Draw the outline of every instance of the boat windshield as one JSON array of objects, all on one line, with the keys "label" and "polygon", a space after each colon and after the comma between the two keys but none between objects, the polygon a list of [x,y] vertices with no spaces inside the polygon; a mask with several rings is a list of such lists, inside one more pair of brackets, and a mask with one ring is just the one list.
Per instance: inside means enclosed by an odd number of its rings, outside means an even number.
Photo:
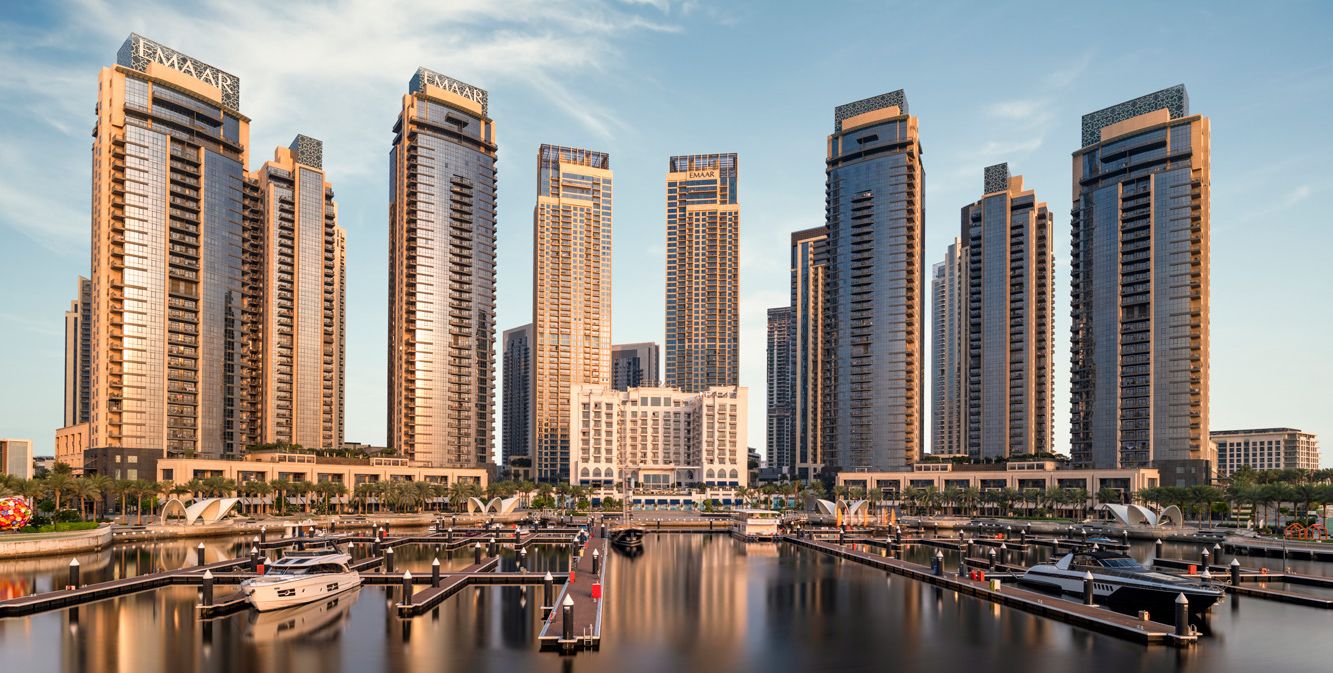
[{"label": "boat windshield", "polygon": [[1131,558],[1105,558],[1100,560],[1100,564],[1104,567],[1111,568],[1129,570],[1141,570],[1145,569],[1141,565]]}]

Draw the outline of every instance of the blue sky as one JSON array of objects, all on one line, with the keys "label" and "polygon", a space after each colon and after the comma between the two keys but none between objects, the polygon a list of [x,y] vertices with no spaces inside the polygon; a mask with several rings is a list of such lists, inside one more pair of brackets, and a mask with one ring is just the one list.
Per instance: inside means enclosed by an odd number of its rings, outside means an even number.
[{"label": "blue sky", "polygon": [[738,151],[742,213],[742,383],[751,388],[750,445],[764,446],[765,309],[788,302],[788,233],[823,223],[824,145],[835,105],[902,87],[920,124],[927,178],[927,269],[958,231],[959,208],[980,196],[982,167],[1006,160],[1056,215],[1056,446],[1068,447],[1068,276],[1070,164],[1081,114],[1183,81],[1189,89],[1192,111],[1212,118],[1212,427],[1220,428],[1291,426],[1317,432],[1325,439],[1324,465],[1333,464],[1330,354],[1333,222],[1326,204],[1333,195],[1329,117],[1333,104],[1333,6],[1325,3],[1123,2],[1073,12],[1074,2],[986,3],[577,1],[316,3],[209,0],[190,4],[153,0],[131,3],[26,3],[9,6],[0,21],[0,436],[33,438],[38,453],[51,453],[61,417],[63,313],[88,262],[90,130],[95,122],[96,74],[133,30],[240,76],[243,112],[251,117],[251,169],[299,132],[322,139],[348,242],[347,439],[381,444],[385,433],[387,154],[401,94],[419,64],[488,89],[500,146],[498,327],[527,323],[531,312],[531,217],[535,188],[535,151],[542,141],[609,151],[616,176],[612,331],[615,342],[663,340],[664,174],[670,154]]}]

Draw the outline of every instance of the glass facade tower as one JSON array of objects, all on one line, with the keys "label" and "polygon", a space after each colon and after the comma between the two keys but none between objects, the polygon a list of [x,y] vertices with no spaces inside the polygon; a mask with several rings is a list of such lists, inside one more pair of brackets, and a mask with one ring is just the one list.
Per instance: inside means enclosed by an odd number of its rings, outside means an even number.
[{"label": "glass facade tower", "polygon": [[966,452],[977,459],[991,459],[1051,452],[1053,395],[1052,324],[1053,263],[1051,245],[1052,218],[1046,204],[1037,200],[1033,191],[1024,189],[1022,176],[1011,176],[1007,164],[997,164],[984,170],[984,197],[961,209],[961,231],[965,244],[960,261],[965,267],[961,325],[966,330],[963,345],[962,417]]},{"label": "glass facade tower", "polygon": [[530,441],[532,390],[532,362],[533,324],[529,324],[505,330],[502,335],[503,369],[502,428],[502,457],[504,465],[509,466],[513,458],[530,456]]},{"label": "glass facade tower", "polygon": [[766,446],[768,465],[780,469],[785,474],[790,474],[794,467],[794,417],[794,386],[796,382],[794,374],[794,333],[793,310],[791,305],[768,309],[767,356],[767,387]]},{"label": "glass facade tower", "polygon": [[823,394],[826,377],[824,363],[825,296],[827,267],[827,227],[818,227],[794,232],[791,236],[791,257],[790,268],[791,282],[793,385],[792,393],[793,423],[792,473],[795,478],[808,481],[817,477],[823,468],[823,458],[821,449],[823,418]]},{"label": "glass facade tower", "polygon": [[487,92],[425,68],[419,68],[402,100],[402,110],[394,128],[395,137],[390,156],[388,442],[409,457],[437,467],[463,467],[489,463],[493,445],[495,336],[496,146],[494,123],[487,115]]},{"label": "glass facade tower", "polygon": [[570,404],[573,387],[582,384],[611,386],[611,289],[613,177],[607,153],[542,144],[538,152],[537,202],[534,209],[533,368],[532,440],[535,445],[534,466],[537,479],[548,482],[567,482],[570,477]]},{"label": "glass facade tower", "polygon": [[932,397],[931,412],[931,453],[935,455],[960,455],[966,453],[963,424],[964,391],[963,372],[965,325],[965,280],[966,268],[963,256],[966,251],[958,237],[948,247],[944,260],[932,267],[932,333],[931,366]]},{"label": "glass facade tower", "polygon": [[1101,468],[1150,466],[1164,467],[1162,485],[1206,482],[1215,464],[1215,452],[1208,438],[1209,350],[1209,263],[1210,127],[1208,118],[1190,114],[1185,86],[1178,85],[1085,115],[1082,120],[1082,148],[1073,153],[1072,253],[1071,260],[1072,293],[1071,454],[1076,465]]},{"label": "glass facade tower", "polygon": [[737,157],[736,153],[671,156],[666,182],[667,195],[666,352],[665,385],[689,392],[703,392],[714,386],[736,386],[739,381],[739,229],[740,209],[737,193]]},{"label": "glass facade tower", "polygon": [[825,347],[828,381],[824,391],[823,457],[826,470],[857,469],[884,470],[905,468],[916,461],[922,449],[924,368],[922,346],[924,328],[923,287],[924,172],[916,117],[911,116],[902,90],[836,107],[833,133],[828,138],[826,213],[828,236]]}]

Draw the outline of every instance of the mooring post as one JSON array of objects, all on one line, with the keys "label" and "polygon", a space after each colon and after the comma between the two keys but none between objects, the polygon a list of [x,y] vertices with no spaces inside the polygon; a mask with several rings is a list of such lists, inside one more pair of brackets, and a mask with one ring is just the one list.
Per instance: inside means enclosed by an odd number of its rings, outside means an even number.
[{"label": "mooring post", "polygon": [[1083,579],[1083,596],[1085,605],[1094,605],[1094,578],[1090,571],[1086,572]]},{"label": "mooring post", "polygon": [[845,544],[845,527],[839,527],[838,534],[838,543],[840,546]]},{"label": "mooring post", "polygon": [[966,558],[975,558],[975,543],[973,539],[967,539]]},{"label": "mooring post", "polygon": [[479,565],[481,562],[481,544],[479,541],[474,543],[474,565]]},{"label": "mooring post", "polygon": [[574,602],[571,596],[566,595],[563,605],[562,641],[572,641],[574,635],[573,612]]},{"label": "mooring post", "polygon": [[997,563],[997,555],[995,549],[990,549],[988,552],[989,569],[993,571],[996,567]]},{"label": "mooring post", "polygon": [[497,542],[495,537],[491,537],[489,541],[488,554],[489,557],[493,557],[497,556]]},{"label": "mooring post", "polygon": [[250,567],[252,571],[257,570],[258,562],[258,551],[257,547],[252,546],[250,553]]},{"label": "mooring post", "polygon": [[1002,542],[1000,548],[1001,563],[1005,564],[1009,564],[1009,552],[1006,543]]},{"label": "mooring post", "polygon": [[214,579],[211,570],[206,570],[203,576],[202,589],[202,605],[207,606],[212,606],[214,597]]},{"label": "mooring post", "polygon": [[197,565],[205,565],[205,549],[204,545],[201,541],[196,548],[196,555]]},{"label": "mooring post", "polygon": [[259,537],[259,541],[262,543],[266,543],[267,539],[267,531],[266,526],[261,526]]},{"label": "mooring post", "polygon": [[600,555],[599,550],[595,549],[592,552],[592,571],[594,575],[599,575],[601,567],[600,564]]},{"label": "mooring post", "polygon": [[79,562],[76,557],[70,561],[69,565],[67,590],[73,590],[78,588],[80,584],[81,567]]},{"label": "mooring post", "polygon": [[1188,609],[1189,603],[1187,597],[1181,592],[1175,600],[1175,634],[1182,637],[1189,635]]},{"label": "mooring post", "polygon": [[432,562],[432,566],[431,587],[439,587],[441,578],[440,573],[440,562],[437,555]]},{"label": "mooring post", "polygon": [[395,572],[394,553],[394,549],[391,547],[384,551],[384,572],[391,573]]},{"label": "mooring post", "polygon": [[943,555],[942,551],[937,551],[934,557],[933,569],[936,576],[943,576]]},{"label": "mooring post", "polygon": [[1209,563],[1210,554],[1206,546],[1202,550],[1200,555],[1201,565],[1205,569],[1208,567]]},{"label": "mooring post", "polygon": [[452,542],[454,535],[453,527],[449,527],[447,530],[446,542]]},{"label": "mooring post", "polygon": [[527,551],[526,547],[519,550],[519,572],[525,572],[526,564]]},{"label": "mooring post", "polygon": [[336,519],[331,519],[329,525],[328,533],[331,535],[336,534],[336,527],[337,523]]},{"label": "mooring post", "polygon": [[403,597],[401,602],[405,605],[411,605],[413,596],[413,583],[410,571],[405,571],[403,575],[402,582]]},{"label": "mooring post", "polygon": [[1230,578],[1232,586],[1239,586],[1240,582],[1240,573],[1241,567],[1238,559],[1233,558],[1233,560],[1230,565]]},{"label": "mooring post", "polygon": [[547,618],[552,607],[553,599],[553,575],[548,571],[543,578],[543,602],[541,606],[543,619]]},{"label": "mooring post", "polygon": [[520,533],[517,527],[513,531],[513,540],[516,545],[520,540]]},{"label": "mooring post", "polygon": [[1212,557],[1215,561],[1220,563],[1222,557],[1221,555],[1222,549],[1219,543],[1215,543],[1213,547],[1212,553]]},{"label": "mooring post", "polygon": [[1155,558],[1162,558],[1163,548],[1163,541],[1159,538],[1155,540]]}]

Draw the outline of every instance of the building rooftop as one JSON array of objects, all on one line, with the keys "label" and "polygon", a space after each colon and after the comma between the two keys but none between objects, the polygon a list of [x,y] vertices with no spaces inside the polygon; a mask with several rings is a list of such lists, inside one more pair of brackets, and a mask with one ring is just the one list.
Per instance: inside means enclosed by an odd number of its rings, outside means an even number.
[{"label": "building rooftop", "polygon": [[1189,115],[1188,94],[1183,83],[1086,114],[1082,118],[1082,146],[1087,147],[1100,142],[1100,134],[1102,129],[1116,123],[1163,108],[1168,110],[1170,119],[1180,118]]},{"label": "building rooftop", "polygon": [[220,91],[222,105],[234,111],[239,110],[240,86],[238,77],[135,33],[131,33],[117,52],[117,64],[141,72],[147,72],[150,63],[157,63],[192,77],[200,81],[215,87]]},{"label": "building rooftop", "polygon": [[488,115],[488,91],[424,67],[419,67],[409,82],[409,93],[418,93],[424,91],[426,85],[434,86],[472,101],[480,105],[483,115]]},{"label": "building rooftop", "polygon": [[909,110],[904,90],[899,89],[835,107],[834,133],[842,132],[842,124],[846,119],[869,112],[893,106],[898,106],[902,114],[908,114]]}]

